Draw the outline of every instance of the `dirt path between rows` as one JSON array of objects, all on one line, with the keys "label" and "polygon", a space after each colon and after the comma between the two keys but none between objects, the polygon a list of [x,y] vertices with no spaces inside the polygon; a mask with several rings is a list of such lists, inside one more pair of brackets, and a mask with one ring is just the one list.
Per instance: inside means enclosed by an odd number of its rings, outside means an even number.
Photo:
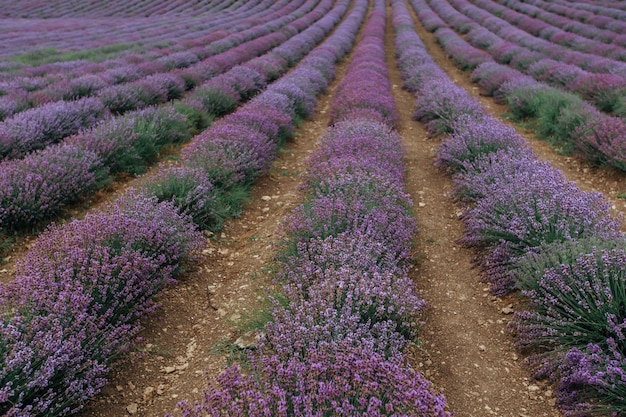
[{"label": "dirt path between rows", "polygon": [[337,76],[326,93],[321,96],[311,118],[298,128],[294,139],[283,148],[273,166],[270,174],[255,183],[249,203],[240,217],[228,220],[222,232],[207,240],[204,250],[205,260],[184,277],[178,285],[165,291],[161,298],[162,306],[150,320],[141,336],[144,341],[137,352],[133,352],[128,360],[115,367],[108,385],[79,416],[88,417],[116,417],[132,415],[140,417],[155,417],[170,413],[177,415],[176,404],[182,400],[194,401],[200,399],[204,388],[220,373],[229,362],[244,354],[245,350],[238,347],[254,343],[256,319],[267,312],[268,303],[266,297],[277,291],[271,280],[278,226],[285,216],[302,201],[298,190],[308,155],[316,149],[320,137],[327,130],[329,108],[337,85],[343,77],[350,59],[350,55],[337,65]]},{"label": "dirt path between rows", "polygon": [[[412,365],[431,379],[438,388],[443,389],[451,409],[459,417],[499,416],[503,417],[540,416],[560,416],[549,388],[529,379],[530,373],[515,350],[512,337],[505,328],[511,316],[510,312],[519,305],[514,297],[503,300],[489,295],[486,285],[481,284],[477,272],[470,264],[473,252],[454,243],[463,236],[463,225],[457,218],[459,211],[450,198],[451,181],[437,170],[433,164],[435,151],[440,141],[428,138],[422,125],[411,120],[415,99],[412,95],[401,89],[402,82],[395,61],[392,28],[389,20],[386,48],[394,95],[401,118],[401,133],[405,140],[407,155],[406,186],[415,203],[415,213],[420,230],[415,242],[415,257],[418,265],[412,271],[412,276],[422,295],[430,304],[420,336],[421,346],[413,349],[410,356]],[[433,42],[427,42],[428,49],[439,65],[450,73],[447,59]],[[428,41],[421,29],[419,34]]]}]

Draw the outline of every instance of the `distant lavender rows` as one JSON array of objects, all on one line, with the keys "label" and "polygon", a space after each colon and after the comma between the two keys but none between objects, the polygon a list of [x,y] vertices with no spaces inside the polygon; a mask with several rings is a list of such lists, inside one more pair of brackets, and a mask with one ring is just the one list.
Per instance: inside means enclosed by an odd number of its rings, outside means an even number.
[{"label": "distant lavender rows", "polygon": [[[24,230],[46,222],[66,205],[92,193],[117,174],[140,174],[156,161],[162,147],[187,141],[192,130],[203,128],[203,119],[218,117],[230,112],[264,88],[267,84],[286,72],[288,68],[296,63],[327,35],[330,28],[328,19],[336,19],[337,10],[329,11],[333,0],[323,0],[317,9],[293,22],[305,30],[266,54],[215,77],[198,87],[185,99],[165,108],[151,108],[104,121],[94,128],[68,138],[58,145],[53,145],[41,151],[30,154],[23,159],[0,163],[0,228],[5,231]],[[214,172],[228,169],[228,162],[217,160]],[[225,58],[239,59],[241,54],[230,55],[227,51]],[[261,49],[258,45],[252,52],[256,54]],[[177,91],[182,91],[180,84]]]},{"label": "distant lavender rows", "polygon": [[[236,21],[227,21],[224,26],[217,24],[209,35],[203,36],[199,32],[193,41],[179,41],[167,49],[154,49],[146,58],[135,54],[119,59],[98,63],[83,61],[72,61],[40,65],[22,71],[22,76],[12,75],[0,84],[0,120],[17,112],[52,101],[74,99],[95,94],[105,87],[138,80],[150,75],[193,66],[200,67],[208,63],[202,62],[214,55],[235,47],[243,43],[279,30],[285,25],[298,16],[297,8],[303,5],[303,1],[289,3],[285,8],[286,1],[274,3],[267,14],[261,14]],[[308,10],[312,3],[303,6],[302,12]],[[271,1],[260,6],[269,6]],[[229,30],[222,30],[223,26]]]},{"label": "distant lavender rows", "polygon": [[[428,0],[430,7],[448,24],[461,33],[466,34],[469,41],[482,49],[488,50],[491,55],[498,61],[510,64],[521,70],[526,70],[538,60],[551,59],[591,73],[611,74],[618,75],[622,77],[626,76],[626,63],[590,54],[569,49],[529,34],[506,21],[495,16],[483,9],[493,3],[488,0],[480,0],[481,7],[477,7],[467,0],[450,0],[450,2],[436,2]],[[617,46],[611,50],[620,50]]]},{"label": "distant lavender rows", "polygon": [[[491,14],[499,17],[522,30],[534,36],[576,51],[602,56],[621,61],[626,61],[626,50],[621,43],[626,42],[626,36],[623,35],[626,28],[626,21],[615,21],[615,31],[604,31],[604,40],[594,40],[583,35],[579,35],[568,30],[559,29],[564,23],[568,29],[570,24],[577,23],[568,19],[564,19],[551,14],[540,19],[528,16],[526,13],[536,14],[542,10],[527,4],[523,4],[516,0],[497,1],[487,0],[471,0],[472,3]],[[595,27],[579,23],[577,27],[589,30],[599,30]]]},{"label": "distant lavender rows", "polygon": [[[152,183],[143,188],[131,191],[102,211],[88,214],[85,219],[51,228],[41,236],[17,268],[17,276],[12,283],[0,286],[0,413],[12,416],[62,416],[74,414],[105,385],[111,362],[132,347],[142,319],[156,308],[154,297],[179,274],[182,266],[196,257],[202,240],[193,217],[221,196],[229,195],[235,186],[249,187],[254,179],[268,170],[283,134],[293,131],[298,120],[311,112],[317,96],[334,76],[334,65],[350,48],[367,8],[361,3],[327,41],[310,54],[292,71],[235,113],[223,119],[194,140],[193,147],[183,155],[183,165],[156,179],[164,184],[179,181],[177,191],[185,190],[186,195],[162,195],[163,189]],[[309,32],[327,33],[338,24],[351,2],[345,0],[338,2],[332,12],[320,20],[318,29],[311,27]]]},{"label": "distant lavender rows", "polygon": [[595,1],[591,2],[587,1],[577,1],[573,2],[568,0],[567,1],[557,0],[557,3],[576,9],[593,13],[598,15],[611,17],[615,19],[625,20],[626,16],[626,12],[624,12],[626,7],[622,2],[616,1]]},{"label": "distant lavender rows", "polygon": [[[571,73],[556,70],[561,64],[548,60],[537,62],[530,67],[540,71],[556,85],[574,85],[581,96],[595,104],[597,108],[584,101],[581,97],[534,80],[514,69],[494,62],[485,52],[474,48],[453,31],[447,28],[444,23],[423,0],[410,0],[421,22],[428,28],[435,30],[444,49],[450,53],[456,64],[466,69],[473,68],[472,80],[478,83],[482,94],[492,95],[509,106],[512,115],[520,121],[531,121],[530,125],[540,137],[548,141],[561,152],[576,155],[595,164],[612,166],[626,171],[626,131],[623,118],[609,116],[600,112],[598,108],[620,115],[626,112],[623,90],[624,80],[620,77],[603,74],[582,75],[571,84]],[[517,56],[523,63],[525,55],[521,53]],[[573,75],[580,75],[580,69]],[[528,55],[529,63],[533,60]]]},{"label": "distant lavender rows", "polygon": [[588,415],[593,413],[622,415],[626,410],[626,347],[625,343],[626,265],[625,239],[620,230],[620,222],[612,216],[609,205],[601,194],[581,191],[548,163],[539,161],[523,138],[498,120],[487,115],[478,103],[464,90],[456,85],[437,67],[413,29],[412,21],[401,0],[393,4],[403,11],[394,17],[394,23],[399,30],[396,39],[399,66],[405,80],[405,87],[417,95],[415,118],[423,122],[433,136],[447,135],[437,153],[437,165],[452,177],[455,197],[463,206],[462,219],[466,226],[463,243],[476,250],[475,263],[494,294],[503,295],[519,289],[530,301],[530,310],[516,313],[511,328],[516,335],[518,347],[528,354],[536,377],[549,379],[555,386],[557,405],[568,415]]},{"label": "distant lavender rows", "polygon": [[[434,31],[438,41],[453,58],[457,64],[466,69],[472,69],[479,65],[492,59],[503,64],[509,65],[539,80],[560,88],[567,89],[581,96],[603,111],[619,115],[626,114],[626,101],[623,94],[626,89],[626,64],[575,51],[570,51],[529,35],[506,22],[463,0],[451,0],[464,14],[444,2],[429,2],[438,11],[435,15],[426,2],[420,1],[419,13],[428,30]],[[465,40],[448,28],[447,22],[461,33],[466,33]],[[486,0],[481,0],[481,4],[486,4]],[[473,48],[468,42],[479,48]]]},{"label": "distant lavender rows", "polygon": [[[139,17],[118,18],[114,17],[89,19],[84,17],[80,18],[48,19],[4,19],[3,24],[6,29],[0,34],[0,38],[3,42],[0,48],[0,56],[20,55],[28,52],[36,55],[39,50],[45,52],[50,48],[63,52],[86,50],[108,46],[138,46],[142,49],[152,48],[161,44],[169,45],[175,39],[194,41],[199,35],[211,33],[220,28],[244,30],[237,26],[242,18],[255,16],[261,17],[282,7],[291,5],[288,1],[256,1],[247,2],[239,0],[232,4],[232,9],[193,17],[193,31],[189,30],[189,16]],[[27,65],[20,62],[3,61],[0,67],[7,71],[15,71]],[[230,27],[226,25],[229,21],[233,23]]]},{"label": "distant lavender rows", "polygon": [[[169,22],[172,32],[168,33],[162,30],[149,36],[155,43],[144,45],[145,50],[139,49],[149,59],[157,58],[164,53],[169,53],[171,48],[175,48],[184,42],[190,42],[207,35],[224,30],[231,32],[244,30],[253,25],[257,25],[263,22],[250,22],[250,18],[262,18],[286,5],[286,2],[277,2],[273,0],[259,0],[243,5],[237,9],[237,13],[218,14],[210,18],[202,19],[211,26],[204,28],[200,25],[190,32],[187,21],[181,20],[177,23]],[[157,19],[156,23],[150,19],[144,18],[136,22],[132,19],[117,19],[111,18],[109,23],[100,21],[99,26],[105,25],[99,30],[93,31],[87,23],[75,23],[70,19],[66,23],[80,30],[89,30],[89,34],[80,33],[76,34],[82,42],[79,49],[84,50],[92,49],[86,43],[88,36],[92,36],[96,39],[106,37],[98,41],[120,43],[129,48],[135,45],[143,45],[142,37],[134,32],[133,25],[143,24],[164,25]],[[24,20],[9,19],[5,21],[6,30],[2,35],[8,47],[11,37],[19,35],[32,37],[34,43],[40,46],[41,40],[39,34],[33,33],[34,29],[39,28],[47,34],[49,40],[54,26],[61,26],[62,30],[65,25],[64,20],[54,22],[46,20]],[[81,65],[94,65],[94,62],[84,61],[74,62],[70,61],[46,64],[40,69],[27,63],[5,61],[6,70],[0,76],[4,79],[18,75],[46,75],[61,71],[79,70]],[[16,55],[27,52],[24,48],[29,41],[25,39],[16,39],[19,48]],[[72,37],[66,30],[64,36],[60,37],[60,41],[72,42]],[[116,60],[109,60],[99,63],[103,65],[116,65]],[[115,27],[121,22],[125,22],[129,27],[126,32],[123,28]],[[62,52],[72,49],[59,44],[58,49]],[[191,32],[198,37],[188,39]],[[99,31],[110,31],[115,30],[115,34]],[[160,43],[168,44],[168,48],[164,48]],[[44,47],[38,46],[39,50]]]},{"label": "distant lavender rows", "polygon": [[[500,3],[515,10],[571,33],[602,42],[608,45],[613,44],[622,46],[626,46],[626,36],[623,35],[626,31],[626,22],[570,8],[566,6],[540,0],[532,0],[524,3],[514,0],[501,0]],[[565,33],[560,36],[567,36]]]},{"label": "distant lavender rows", "polygon": [[160,0],[145,2],[130,2],[119,0],[115,0],[104,3],[96,1],[75,3],[68,3],[64,1],[32,2],[26,3],[18,1],[3,0],[3,8],[0,13],[0,17],[27,18],[48,18],[93,16],[98,17],[130,17],[138,15],[149,17],[157,15],[170,15],[175,14],[192,15],[217,12],[227,8],[232,8],[233,0],[197,0],[193,1],[181,0],[174,1]]},{"label": "distant lavender rows", "polygon": [[[39,19],[18,19],[8,18],[0,20],[5,29],[1,34],[0,56],[7,57],[52,48],[64,52],[95,48],[113,44],[125,43],[150,46],[179,37],[193,39],[188,25],[189,16],[161,16],[147,17],[138,15],[124,18],[111,17],[97,18],[86,16],[79,18]],[[258,7],[258,0],[249,3],[237,1],[233,12],[228,10],[193,17],[195,32],[211,32],[221,17],[227,20],[237,19],[237,13],[247,14],[251,9],[261,13],[264,9]],[[3,67],[12,68],[20,65],[4,62]],[[128,7],[133,3],[127,3]]]},{"label": "distant lavender rows", "polygon": [[[234,34],[233,48],[190,65],[197,58],[195,54],[182,54],[174,59],[175,66],[186,67],[183,71],[176,68],[171,71],[142,77],[138,67],[126,66],[115,73],[118,77],[137,80],[98,89],[92,87],[97,98],[88,98],[75,101],[57,101],[18,114],[0,123],[0,156],[6,159],[20,158],[35,150],[43,148],[83,129],[91,128],[98,121],[107,117],[110,113],[117,115],[133,110],[144,108],[150,105],[157,105],[179,97],[188,89],[203,84],[236,65],[241,64],[279,45],[323,15],[331,6],[326,2],[321,8],[318,1],[302,2],[301,8],[291,15],[281,16],[272,22],[250,29],[243,40],[251,39],[238,45],[238,37]],[[84,89],[88,86],[94,86],[94,78],[78,85],[79,89]],[[77,84],[67,86],[71,90],[76,91]],[[309,13],[298,19],[298,15],[305,12]]]},{"label": "distant lavender rows", "polygon": [[[407,275],[415,223],[410,214],[411,201],[404,191],[401,140],[394,130],[397,118],[386,67],[384,49],[385,1],[376,1],[344,79],[338,86],[331,108],[331,126],[323,137],[320,147],[311,157],[305,179],[306,201],[285,220],[279,256],[282,264],[277,278],[284,286],[287,304],[275,306],[257,349],[249,354],[250,370],[243,373],[237,366],[229,367],[218,377],[216,385],[206,390],[202,400],[192,405],[183,402],[178,405],[184,417],[233,415],[242,416],[352,416],[359,415],[445,417],[445,398],[433,392],[429,382],[407,365],[401,349],[416,336],[416,315],[425,305],[412,290],[412,283]],[[367,1],[356,5],[365,13]]]}]

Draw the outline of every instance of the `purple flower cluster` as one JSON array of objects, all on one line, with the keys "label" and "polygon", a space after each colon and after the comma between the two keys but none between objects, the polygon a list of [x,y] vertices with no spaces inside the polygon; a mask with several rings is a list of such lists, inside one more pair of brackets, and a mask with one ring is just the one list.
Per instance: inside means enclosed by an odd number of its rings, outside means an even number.
[{"label": "purple flower cluster", "polygon": [[[626,316],[623,309],[626,299],[624,238],[618,221],[610,215],[609,206],[600,194],[583,192],[564,179],[563,175],[548,164],[538,160],[515,131],[481,112],[464,113],[448,125],[452,134],[440,147],[437,156],[437,164],[453,176],[456,194],[466,205],[462,217],[466,225],[464,242],[479,251],[475,260],[494,293],[501,295],[521,287],[531,302],[532,310],[516,313],[512,328],[518,336],[518,345],[533,354],[532,361],[537,367],[537,376],[549,377],[555,383],[558,403],[568,415],[578,415],[582,412],[605,412],[620,415],[626,410]],[[408,15],[403,1],[393,2],[402,73],[408,75],[411,62],[429,66],[417,41],[408,42],[414,32],[412,26],[404,24],[403,16]],[[508,88],[527,85],[537,89],[535,81],[512,78]],[[478,70],[486,74],[500,69],[486,64]],[[414,58],[407,57],[403,47],[415,54]],[[606,132],[619,132],[618,123]],[[533,101],[530,88],[524,99]],[[441,90],[441,94],[453,97],[454,93]],[[424,99],[417,85],[418,101]],[[451,89],[459,88],[445,79]],[[423,81],[427,87],[433,78]]]},{"label": "purple flower cluster", "polygon": [[122,199],[103,211],[88,215],[85,219],[49,229],[40,237],[17,267],[17,276],[12,282],[0,287],[0,303],[2,310],[0,329],[0,387],[0,412],[4,415],[69,415],[82,408],[87,400],[97,394],[105,383],[111,361],[131,346],[139,328],[139,320],[155,308],[154,296],[174,278],[182,263],[190,259],[199,250],[202,238],[187,217],[181,216],[171,203],[161,203],[138,194]]},{"label": "purple flower cluster", "polygon": [[95,191],[106,178],[107,170],[102,164],[102,160],[94,153],[76,146],[65,144],[52,146],[32,154],[22,160],[7,161],[0,164],[0,229],[5,230],[20,230],[40,224],[60,212],[63,207]]},{"label": "purple flower cluster", "polygon": [[65,137],[76,133],[82,128],[90,126],[107,114],[105,107],[99,100],[92,98],[87,98],[69,102],[56,102],[20,113],[0,123],[0,156],[4,159],[21,157],[34,150],[41,149],[52,143],[58,142]]}]

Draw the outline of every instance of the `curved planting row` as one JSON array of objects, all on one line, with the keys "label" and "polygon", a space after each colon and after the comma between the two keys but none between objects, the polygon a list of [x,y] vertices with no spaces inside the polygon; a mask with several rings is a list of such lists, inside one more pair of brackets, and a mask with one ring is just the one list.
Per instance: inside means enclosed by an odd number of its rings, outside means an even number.
[{"label": "curved planting row", "polygon": [[[620,20],[626,20],[626,10],[624,10],[624,5],[620,2],[608,2],[604,1],[589,3],[591,2],[563,2],[559,0],[558,4],[565,4],[573,9],[577,9],[584,12],[590,12],[599,16],[605,16]],[[586,13],[578,16],[582,18],[589,15]]]},{"label": "curved planting row", "polygon": [[[104,209],[66,225],[52,227],[41,235],[18,266],[15,280],[0,287],[0,414],[11,416],[60,416],[74,414],[105,385],[110,364],[132,346],[142,318],[155,309],[155,296],[180,273],[185,263],[193,260],[203,241],[196,221],[219,215],[206,208],[222,194],[229,194],[234,186],[247,187],[253,179],[267,171],[283,133],[291,131],[298,119],[311,111],[315,98],[332,78],[334,65],[349,50],[366,10],[366,4],[355,8],[351,15],[324,44],[311,53],[297,68],[239,110],[197,137],[194,143],[195,154],[219,155],[220,160],[195,158],[191,151],[184,157],[185,167],[172,170],[166,180],[180,179],[173,193],[162,195],[162,183],[156,182],[129,193]],[[327,32],[337,25],[351,2],[346,0],[339,3],[332,13],[320,20],[321,30]],[[231,171],[229,187],[219,174],[221,166],[214,163],[225,163]],[[204,210],[204,214],[196,217],[198,208]]]},{"label": "curved planting row", "polygon": [[[274,416],[317,415],[350,416],[358,415],[387,416],[398,415],[447,416],[444,397],[432,393],[429,382],[407,365],[401,350],[415,335],[415,313],[425,305],[412,291],[412,283],[407,274],[415,222],[410,215],[411,202],[403,189],[403,170],[400,138],[393,130],[397,117],[391,96],[384,51],[385,3],[377,0],[352,61],[332,103],[332,126],[323,138],[320,149],[312,155],[305,183],[307,198],[285,221],[279,278],[284,285],[287,305],[274,307],[272,321],[265,327],[265,335],[254,352],[249,355],[250,370],[244,373],[236,366],[228,368],[218,379],[218,385],[206,390],[202,401],[193,405],[179,403],[183,416]],[[357,6],[365,10],[366,1]],[[365,93],[361,97],[354,90]]]},{"label": "curved planting row", "polygon": [[[104,121],[94,128],[68,138],[61,143],[31,154],[22,159],[0,163],[0,228],[5,231],[21,230],[41,224],[59,212],[64,206],[92,193],[112,179],[113,175],[142,173],[157,160],[160,150],[165,146],[188,141],[193,130],[206,127],[207,121],[232,111],[294,65],[326,36],[345,12],[343,1],[330,12],[333,0],[323,0],[317,10],[293,22],[301,28],[309,26],[300,33],[266,54],[214,78],[196,89],[184,100],[162,108],[150,108]],[[223,68],[229,62],[226,58],[241,59],[240,55],[224,55]]]},{"label": "curved planting row", "polygon": [[[613,166],[621,170],[626,170],[626,127],[622,118],[606,115],[576,95],[536,81],[512,68],[488,60],[477,67],[472,74],[472,81],[477,82],[483,95],[493,95],[496,99],[507,103],[513,117],[520,121],[531,121],[530,125],[540,137],[548,141],[561,152],[576,155],[595,164]],[[610,107],[624,103],[623,94],[619,88],[607,82],[606,88],[599,88],[592,79],[585,87],[588,95],[595,102]],[[410,0],[420,20],[426,25],[437,25],[443,22],[434,15],[431,10],[420,8],[425,5],[424,0]],[[468,68],[470,63],[477,62],[474,47],[467,45],[454,50],[454,60],[465,63]],[[466,42],[455,33],[447,30],[449,34],[457,39],[457,43]],[[557,77],[560,72],[548,72]]]},{"label": "curved planting row", "polygon": [[[80,84],[79,87],[92,90],[97,97],[89,99],[100,107],[99,117],[81,117],[78,123],[64,123],[67,118],[73,120],[81,116],[84,100],[53,102],[18,114],[0,123],[0,156],[9,159],[22,157],[30,152],[44,147],[76,132],[81,128],[87,128],[94,125],[96,120],[104,118],[108,113],[118,114],[166,102],[171,99],[180,97],[184,91],[232,67],[267,51],[283,42],[303,29],[331,7],[327,4],[323,7],[319,7],[319,1],[300,1],[301,7],[272,21],[240,34],[234,34],[226,39],[233,42],[233,47],[220,54],[211,56],[190,66],[193,61],[198,59],[194,54],[183,56],[183,62],[175,66],[188,68],[182,71],[173,70],[165,73],[156,72],[146,77],[142,76],[139,67],[127,66],[120,72],[116,72],[118,78],[125,78],[132,82],[113,85],[100,89],[92,88],[93,77],[89,79],[88,85]],[[238,39],[243,39],[248,42],[239,43]],[[298,18],[299,14],[307,12],[303,17]]]},{"label": "curved planting row", "polygon": [[583,192],[549,164],[539,161],[522,137],[496,119],[486,115],[476,101],[435,68],[424,47],[405,17],[398,38],[401,72],[430,75],[409,80],[409,85],[417,92],[416,117],[426,123],[432,133],[451,133],[438,150],[437,164],[453,177],[455,196],[464,206],[462,218],[466,225],[464,243],[478,251],[475,260],[493,293],[501,295],[520,289],[530,302],[530,310],[516,314],[511,326],[516,335],[519,347],[529,354],[537,377],[547,377],[555,384],[558,404],[569,415],[585,412],[616,412],[618,416],[626,411],[626,383],[623,377],[626,373],[624,335],[626,288],[624,237],[620,231],[620,223],[611,216],[609,205],[600,194]]},{"label": "curved planting row", "polygon": [[537,57],[548,57],[566,63],[572,64],[591,72],[602,73],[611,73],[626,76],[626,63],[619,61],[569,49],[533,36],[504,20],[493,15],[482,8],[492,4],[486,0],[482,0],[481,7],[476,6],[467,0],[447,0],[451,2],[437,3],[432,1],[428,2],[441,16],[445,20],[453,14],[459,13],[476,23],[491,31],[504,40],[527,49],[536,54]]}]

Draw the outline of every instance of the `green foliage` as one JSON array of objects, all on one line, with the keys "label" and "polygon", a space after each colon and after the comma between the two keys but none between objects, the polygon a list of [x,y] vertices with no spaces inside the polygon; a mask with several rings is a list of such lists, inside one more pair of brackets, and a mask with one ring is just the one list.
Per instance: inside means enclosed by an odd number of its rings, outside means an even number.
[{"label": "green foliage", "polygon": [[178,113],[183,114],[186,118],[192,135],[196,135],[210,126],[214,118],[204,112],[204,111],[186,103],[176,100],[178,101],[173,102],[173,107]]},{"label": "green foliage", "polygon": [[3,233],[0,233],[0,265],[6,262],[7,260],[6,258],[14,242],[12,238],[8,236]]},{"label": "green foliage", "polygon": [[576,262],[576,259],[582,255],[589,254],[596,251],[626,248],[626,240],[622,239],[603,239],[590,237],[581,239],[559,242],[547,245],[540,246],[537,252],[532,252],[527,254],[513,265],[513,270],[517,287],[523,290],[537,289],[538,281],[543,277],[546,270],[557,267],[561,265],[571,265]]},{"label": "green foliage", "polygon": [[529,119],[533,119],[530,124],[539,137],[549,142],[560,152],[567,155],[572,154],[576,146],[576,142],[573,138],[577,129],[588,122],[594,115],[581,98],[571,93],[565,92],[552,88],[534,88],[520,87],[512,91],[506,98],[513,120],[522,121]]},{"label": "green foliage", "polygon": [[194,93],[195,98],[200,102],[205,112],[214,117],[222,116],[234,110],[237,105],[237,100],[230,95],[214,87],[209,87],[207,88],[198,88]]}]

